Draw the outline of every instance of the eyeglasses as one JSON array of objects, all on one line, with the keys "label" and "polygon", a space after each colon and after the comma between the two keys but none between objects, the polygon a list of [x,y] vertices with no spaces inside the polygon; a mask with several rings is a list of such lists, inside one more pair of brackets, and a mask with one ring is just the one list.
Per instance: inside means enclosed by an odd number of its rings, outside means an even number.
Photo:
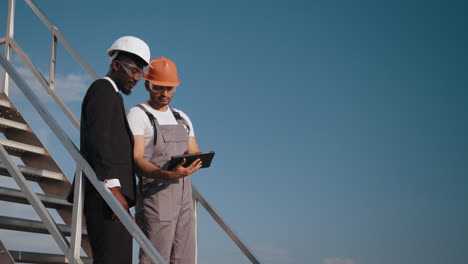
[{"label": "eyeglasses", "polygon": [[160,93],[164,91],[168,91],[166,92],[171,93],[175,92],[176,88],[177,87],[167,86],[163,86],[155,85],[150,82],[149,84],[149,88],[152,92],[156,93]]},{"label": "eyeglasses", "polygon": [[136,66],[125,62],[116,60],[117,63],[119,63],[129,76],[135,78],[139,79],[142,78],[143,74],[143,70]]}]

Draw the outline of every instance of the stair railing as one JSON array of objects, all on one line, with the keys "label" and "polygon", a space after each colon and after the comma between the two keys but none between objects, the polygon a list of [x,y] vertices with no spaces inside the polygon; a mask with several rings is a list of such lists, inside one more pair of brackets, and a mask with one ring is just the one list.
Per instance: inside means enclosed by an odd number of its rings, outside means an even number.
[{"label": "stair railing", "polygon": [[[79,170],[83,172],[125,227],[152,261],[154,263],[159,263],[164,264],[164,261],[152,244],[120,204],[110,192],[103,182],[98,180],[94,171],[85,159],[83,158],[78,149],[63,129],[40,101],[38,97],[2,53],[0,53],[0,63],[19,89],[25,96],[51,130],[75,161]],[[78,177],[78,183],[76,189],[79,193],[74,196],[83,198],[82,177]],[[75,230],[71,231],[75,233],[74,241],[80,240],[81,233],[76,234],[79,221],[75,221]],[[79,212],[82,211],[82,201],[80,210],[76,204],[74,204],[76,214],[72,217],[77,218],[82,218]],[[71,252],[65,247],[61,247],[65,255],[71,255],[76,256],[76,252]],[[31,194],[32,189],[29,189],[26,195]],[[52,233],[55,239],[58,239],[57,235]],[[76,174],[81,176],[81,172]],[[20,177],[20,174],[15,175]]]},{"label": "stair railing", "polygon": [[[23,0],[34,12],[52,33],[52,40],[49,79],[48,81],[34,65],[15,41],[13,37],[14,27],[14,20],[15,0],[9,0],[9,7],[6,38],[0,38],[0,44],[5,44],[5,55],[2,55],[3,66],[10,64],[11,69],[4,72],[3,84],[2,88],[4,93],[8,94],[9,82],[9,75],[13,78],[11,71],[17,73],[13,66],[9,63],[12,47],[25,64],[44,88],[57,104],[73,125],[79,130],[80,126],[79,121],[55,92],[55,75],[56,53],[57,42],[58,40],[79,64],[90,76],[94,80],[100,78],[65,38],[56,26],[52,24],[32,0]],[[76,180],[82,181],[82,176],[83,172],[90,180],[122,222],[127,229],[135,223],[124,223],[127,219],[121,219],[118,215],[125,211],[120,207],[114,208],[118,201],[112,196],[108,196],[110,192],[95,176],[94,172],[80,154],[73,143],[52,117],[46,115],[44,118],[52,119],[50,126],[57,137],[65,137],[62,145],[68,144],[70,149],[68,150],[77,163],[77,170],[75,174]],[[202,204],[207,211],[239,248],[244,255],[253,263],[261,263],[253,253],[240,239],[201,194],[196,187],[192,184],[195,209],[198,202]],[[81,236],[76,234],[81,234],[81,221],[83,200],[82,191],[82,184],[76,184],[73,211],[72,233],[71,246],[69,255],[72,259],[79,256],[79,248]],[[157,261],[160,257],[159,253],[151,245],[147,245],[143,238],[133,236],[137,241],[145,252],[149,255],[154,254],[152,260]],[[17,86],[23,86],[21,89],[23,93],[31,93],[28,95],[32,97],[36,95],[18,74],[15,82]],[[38,99],[36,109],[41,115],[41,111],[48,111],[44,108]],[[126,217],[131,218],[126,214],[121,217]],[[60,133],[53,130],[60,129]],[[120,208],[122,212],[115,212]],[[135,230],[129,231],[132,234]],[[197,220],[197,210],[195,210]],[[137,227],[140,232],[142,231]]]}]

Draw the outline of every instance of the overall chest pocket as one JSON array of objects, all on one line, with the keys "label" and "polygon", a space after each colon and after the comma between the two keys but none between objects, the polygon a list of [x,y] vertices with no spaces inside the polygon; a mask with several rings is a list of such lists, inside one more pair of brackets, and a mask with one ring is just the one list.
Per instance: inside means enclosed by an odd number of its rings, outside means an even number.
[{"label": "overall chest pocket", "polygon": [[167,143],[172,142],[188,142],[188,135],[185,129],[182,125],[174,125],[172,126],[164,126],[162,129],[162,136],[163,140]]}]

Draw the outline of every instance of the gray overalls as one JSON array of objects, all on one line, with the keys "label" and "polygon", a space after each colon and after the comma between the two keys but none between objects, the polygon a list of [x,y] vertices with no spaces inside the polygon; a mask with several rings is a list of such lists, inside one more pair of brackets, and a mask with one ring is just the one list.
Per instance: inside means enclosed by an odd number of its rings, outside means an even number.
[{"label": "gray overalls", "polygon": [[[141,177],[139,185],[140,193],[136,207],[136,219],[139,226],[155,247],[167,263],[188,264],[195,264],[195,219],[190,178],[189,176],[176,180],[150,179],[152,178]],[[155,118],[156,133],[157,137],[154,153],[150,161],[161,168],[166,170],[172,155],[182,155],[187,149],[189,136],[184,125],[184,121],[177,112],[173,115],[177,118],[178,125],[160,125]],[[139,259],[141,264],[151,263],[144,252],[140,249]]]}]

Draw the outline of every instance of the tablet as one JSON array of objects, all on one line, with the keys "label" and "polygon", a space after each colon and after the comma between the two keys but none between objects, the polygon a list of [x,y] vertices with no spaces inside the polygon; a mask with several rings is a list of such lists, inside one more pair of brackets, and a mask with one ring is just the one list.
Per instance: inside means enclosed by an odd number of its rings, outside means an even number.
[{"label": "tablet", "polygon": [[168,169],[169,170],[173,169],[176,166],[185,158],[186,160],[186,164],[185,162],[184,167],[188,167],[194,161],[199,158],[202,160],[202,167],[200,168],[205,168],[210,167],[212,159],[213,159],[215,153],[216,152],[212,151],[211,152],[182,155],[172,156],[170,162]]}]

